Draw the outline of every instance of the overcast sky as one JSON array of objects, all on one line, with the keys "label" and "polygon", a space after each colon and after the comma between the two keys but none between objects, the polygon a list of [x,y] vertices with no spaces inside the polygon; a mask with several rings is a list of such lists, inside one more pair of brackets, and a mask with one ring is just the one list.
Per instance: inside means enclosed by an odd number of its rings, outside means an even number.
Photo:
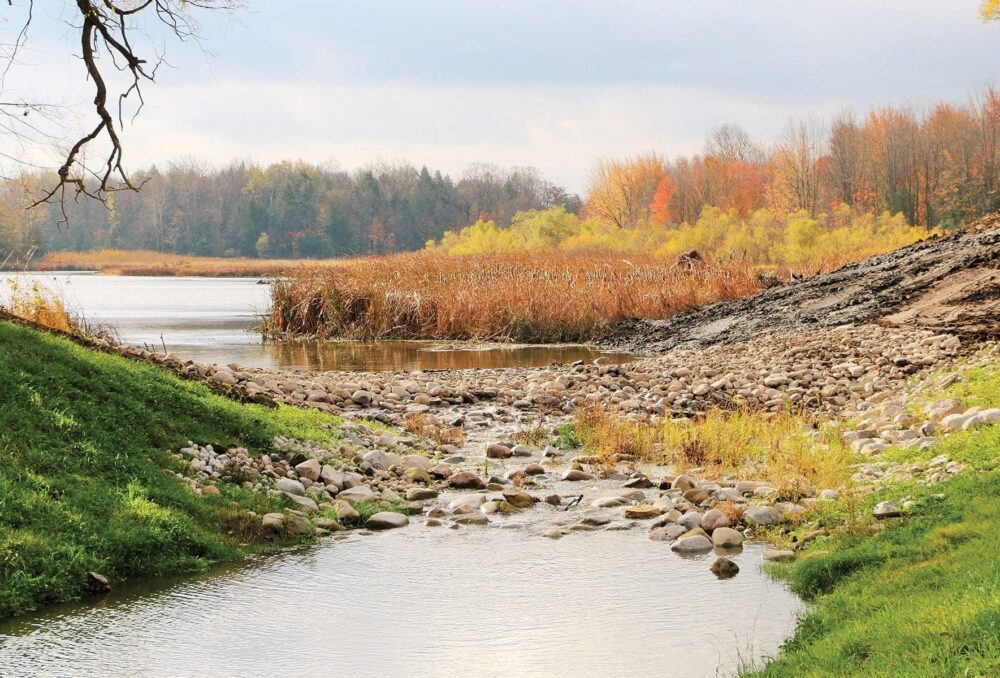
[{"label": "overcast sky", "polygon": [[[537,166],[549,178],[579,191],[595,158],[654,150],[671,157],[700,150],[705,136],[720,123],[737,122],[761,140],[773,139],[789,118],[897,102],[923,106],[938,98],[964,102],[975,89],[1000,80],[1000,24],[984,25],[977,17],[978,0],[840,0],[820,3],[797,0],[418,0],[248,0],[249,11],[202,20],[205,54],[195,46],[166,42],[167,58],[174,67],[161,71],[158,85],[147,89],[145,110],[126,132],[129,165],[138,166],[189,156],[219,164],[238,157],[264,162],[297,158],[353,169],[375,161],[409,161],[444,170],[456,177],[472,162]],[[75,35],[61,22],[72,15],[57,2],[37,2],[31,48],[8,79],[4,94],[59,98],[71,105],[88,101]],[[9,35],[15,15],[0,30]]]}]

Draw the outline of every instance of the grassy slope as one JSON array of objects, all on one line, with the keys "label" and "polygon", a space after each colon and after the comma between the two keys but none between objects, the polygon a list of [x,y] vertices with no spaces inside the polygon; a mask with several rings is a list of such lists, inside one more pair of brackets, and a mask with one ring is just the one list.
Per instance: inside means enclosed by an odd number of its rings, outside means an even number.
[{"label": "grassy slope", "polygon": [[86,592],[85,572],[95,570],[118,582],[131,578],[199,569],[212,562],[275,546],[260,540],[258,522],[246,516],[246,508],[261,512],[278,508],[276,501],[226,485],[219,496],[199,496],[165,469],[178,469],[178,461],[166,452],[190,440],[224,445],[237,443],[255,451],[268,450],[276,433],[320,440],[336,435],[326,415],[285,407],[276,410],[237,404],[159,369],[81,348],[65,340],[0,321],[0,618],[19,613],[46,603],[73,599]]},{"label": "grassy slope", "polygon": [[[907,517],[889,521],[892,527],[869,536],[854,534],[813,545],[799,561],[778,571],[797,593],[815,601],[778,657],[752,676],[1000,676],[1000,460],[1000,425],[974,432],[959,433],[945,439],[931,454],[944,453],[969,465],[965,473],[930,488],[898,484],[868,499],[867,507],[882,499],[912,498],[917,502]],[[1000,400],[1000,363],[966,375],[966,381],[953,387],[947,395],[961,396],[969,404],[996,405]],[[896,460],[926,458],[928,453],[896,452]]]}]

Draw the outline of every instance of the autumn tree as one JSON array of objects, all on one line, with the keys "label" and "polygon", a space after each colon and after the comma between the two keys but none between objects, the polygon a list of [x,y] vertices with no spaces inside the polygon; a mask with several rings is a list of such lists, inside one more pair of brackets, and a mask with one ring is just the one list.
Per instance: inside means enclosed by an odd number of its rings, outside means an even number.
[{"label": "autumn tree", "polygon": [[646,224],[650,217],[650,208],[655,194],[666,172],[665,162],[655,153],[647,153],[630,158],[599,161],[591,173],[588,189],[588,196],[585,208],[587,214],[604,222],[619,227],[630,227]]},{"label": "autumn tree", "polygon": [[670,206],[675,191],[675,187],[672,178],[668,175],[664,175],[657,187],[653,197],[649,210],[651,223],[658,225],[665,225],[671,221],[671,215]]}]

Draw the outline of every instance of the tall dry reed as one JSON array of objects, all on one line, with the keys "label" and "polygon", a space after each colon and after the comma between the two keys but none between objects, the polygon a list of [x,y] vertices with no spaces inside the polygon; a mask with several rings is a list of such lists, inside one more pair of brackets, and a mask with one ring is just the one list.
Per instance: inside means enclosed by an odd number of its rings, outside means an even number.
[{"label": "tall dry reed", "polygon": [[271,311],[264,324],[269,335],[312,335],[358,339],[403,338],[502,340],[533,342],[589,341],[611,324],[634,318],[662,318],[709,303],[751,295],[760,288],[756,268],[741,262],[671,262],[648,255],[624,257],[606,253],[569,253],[555,249],[521,254],[491,254],[458,256],[432,251],[358,259],[323,268],[302,267],[274,284]]}]

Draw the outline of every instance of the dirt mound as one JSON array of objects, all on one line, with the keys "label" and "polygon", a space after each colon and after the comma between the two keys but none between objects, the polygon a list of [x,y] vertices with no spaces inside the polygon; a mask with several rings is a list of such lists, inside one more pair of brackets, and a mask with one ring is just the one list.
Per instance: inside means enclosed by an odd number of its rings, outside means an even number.
[{"label": "dirt mound", "polygon": [[618,325],[600,341],[603,346],[645,352],[663,352],[679,346],[702,346],[746,340],[760,335],[799,332],[814,327],[828,327],[868,322],[917,327],[977,337],[1000,337],[1000,212],[981,219],[966,230],[944,237],[932,238],[901,249],[840,268],[836,271],[770,289],[745,299],[717,303],[664,320],[632,321]]}]

